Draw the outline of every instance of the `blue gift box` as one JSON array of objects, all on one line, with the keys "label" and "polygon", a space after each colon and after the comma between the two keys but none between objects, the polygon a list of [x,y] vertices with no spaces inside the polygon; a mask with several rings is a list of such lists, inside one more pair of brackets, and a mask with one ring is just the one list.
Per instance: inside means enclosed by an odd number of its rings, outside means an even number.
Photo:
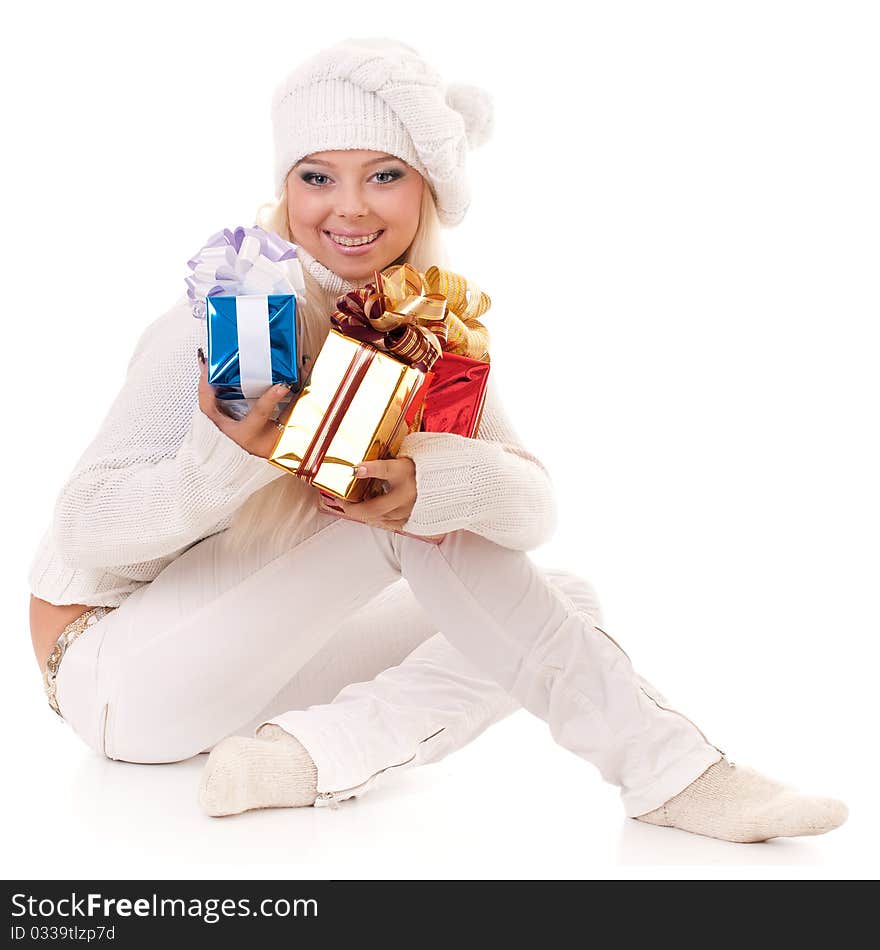
[{"label": "blue gift box", "polygon": [[303,366],[300,339],[300,323],[296,306],[296,297],[291,294],[265,295],[215,295],[206,297],[208,381],[214,386],[217,398],[228,400],[255,400],[275,383],[290,383],[292,394],[301,390]]}]

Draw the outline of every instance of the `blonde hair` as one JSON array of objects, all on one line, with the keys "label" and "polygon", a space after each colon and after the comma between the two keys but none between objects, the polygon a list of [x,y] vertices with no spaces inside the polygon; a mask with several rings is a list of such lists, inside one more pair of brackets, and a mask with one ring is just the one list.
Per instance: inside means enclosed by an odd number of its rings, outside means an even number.
[{"label": "blonde hair", "polygon": [[[301,518],[309,510],[303,506],[317,504],[317,489],[308,485],[295,476],[285,473],[249,497],[235,513],[227,535],[228,542],[235,550],[244,551],[257,542],[268,542],[270,551],[284,551],[298,543],[302,530]],[[448,257],[442,238],[442,230],[432,192],[426,179],[423,189],[418,228],[408,249],[394,263],[409,263],[423,273],[432,265],[448,268]],[[257,210],[255,224],[291,242],[286,183],[279,201],[264,204]],[[328,327],[330,315],[335,307],[335,298],[326,292],[311,274],[305,269],[306,292],[309,308],[319,307]],[[303,353],[318,352],[307,325],[303,327]],[[312,500],[303,497],[310,494]]]}]

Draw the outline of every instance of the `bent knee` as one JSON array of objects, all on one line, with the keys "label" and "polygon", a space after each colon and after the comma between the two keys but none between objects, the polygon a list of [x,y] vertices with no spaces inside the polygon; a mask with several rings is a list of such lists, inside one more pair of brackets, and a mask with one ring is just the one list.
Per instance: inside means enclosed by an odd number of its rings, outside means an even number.
[{"label": "bent knee", "polygon": [[582,611],[588,616],[592,623],[598,626],[602,625],[604,621],[602,609],[597,591],[590,581],[565,569],[551,568],[542,568],[543,573],[554,587],[563,593]]}]

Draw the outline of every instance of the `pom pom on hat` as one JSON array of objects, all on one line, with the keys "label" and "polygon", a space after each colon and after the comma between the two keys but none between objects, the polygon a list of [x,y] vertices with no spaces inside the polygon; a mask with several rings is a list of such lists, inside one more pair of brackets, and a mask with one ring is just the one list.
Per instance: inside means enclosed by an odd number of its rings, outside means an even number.
[{"label": "pom pom on hat", "polygon": [[484,89],[473,85],[455,83],[448,86],[446,92],[446,102],[449,107],[461,114],[464,120],[468,144],[470,148],[478,148],[491,138],[494,128],[494,111],[492,99]]}]

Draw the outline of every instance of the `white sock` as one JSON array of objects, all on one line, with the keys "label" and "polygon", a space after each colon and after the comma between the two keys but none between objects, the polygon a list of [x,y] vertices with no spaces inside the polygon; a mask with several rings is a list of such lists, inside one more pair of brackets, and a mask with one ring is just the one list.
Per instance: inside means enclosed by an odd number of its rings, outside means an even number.
[{"label": "white sock", "polygon": [[270,723],[262,727],[255,738],[228,736],[213,747],[203,770],[199,791],[199,804],[209,816],[226,816],[257,808],[311,806],[316,799],[317,769],[309,754],[297,739],[275,724]]},{"label": "white sock", "polygon": [[779,837],[823,834],[843,824],[848,815],[848,808],[843,802],[833,798],[803,795],[794,788],[768,778],[747,766],[737,765],[722,757],[685,789],[656,809],[636,818],[647,823],[676,828],[706,836],[737,842],[756,842]]}]

